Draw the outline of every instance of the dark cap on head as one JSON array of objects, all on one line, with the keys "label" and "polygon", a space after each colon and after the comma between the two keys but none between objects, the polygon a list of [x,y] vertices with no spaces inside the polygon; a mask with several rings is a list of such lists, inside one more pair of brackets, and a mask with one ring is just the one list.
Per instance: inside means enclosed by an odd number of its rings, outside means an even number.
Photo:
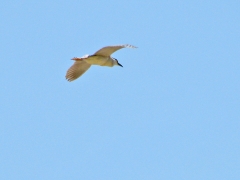
[{"label": "dark cap on head", "polygon": [[118,61],[115,57],[114,60],[116,60],[117,64],[122,67],[123,67]]}]

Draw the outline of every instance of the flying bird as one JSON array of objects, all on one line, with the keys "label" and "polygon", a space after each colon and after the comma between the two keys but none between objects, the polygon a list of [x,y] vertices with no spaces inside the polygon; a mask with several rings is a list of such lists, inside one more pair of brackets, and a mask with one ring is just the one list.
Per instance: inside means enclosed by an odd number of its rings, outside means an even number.
[{"label": "flying bird", "polygon": [[110,56],[116,51],[123,48],[136,48],[135,46],[129,45],[127,44],[125,45],[107,46],[102,48],[96,52],[92,55],[86,55],[80,58],[79,57],[75,57],[70,60],[75,60],[74,64],[69,68],[65,76],[67,80],[71,82],[71,81],[75,80],[85,73],[91,66],[92,65],[96,65],[112,67],[115,65],[117,65],[123,67],[118,61],[118,60]]}]

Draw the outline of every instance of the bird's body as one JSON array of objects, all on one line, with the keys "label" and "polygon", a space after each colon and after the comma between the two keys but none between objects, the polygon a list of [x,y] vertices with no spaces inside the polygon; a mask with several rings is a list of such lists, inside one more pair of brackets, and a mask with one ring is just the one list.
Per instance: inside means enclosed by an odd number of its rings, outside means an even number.
[{"label": "bird's body", "polygon": [[119,64],[117,59],[111,57],[110,55],[116,51],[122,48],[128,47],[131,48],[137,48],[131,45],[119,45],[117,46],[108,46],[101,49],[92,55],[86,55],[80,58],[76,57],[75,57],[71,59],[76,61],[75,62],[68,70],[66,75],[66,79],[69,81],[72,81],[76,79],[82,75],[84,73],[93,65],[105,66],[112,67],[115,65],[121,66],[123,65]]},{"label": "bird's body", "polygon": [[114,59],[110,57],[102,56],[92,55],[85,59],[86,62],[92,65],[97,65],[104,66],[113,67],[115,64],[116,60],[114,60]]}]

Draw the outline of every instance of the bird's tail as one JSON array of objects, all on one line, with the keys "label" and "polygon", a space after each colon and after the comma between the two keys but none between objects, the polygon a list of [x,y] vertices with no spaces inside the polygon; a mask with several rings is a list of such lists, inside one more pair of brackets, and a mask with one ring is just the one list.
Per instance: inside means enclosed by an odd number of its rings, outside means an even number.
[{"label": "bird's tail", "polygon": [[84,58],[74,57],[70,60],[72,60],[79,61],[83,59]]}]

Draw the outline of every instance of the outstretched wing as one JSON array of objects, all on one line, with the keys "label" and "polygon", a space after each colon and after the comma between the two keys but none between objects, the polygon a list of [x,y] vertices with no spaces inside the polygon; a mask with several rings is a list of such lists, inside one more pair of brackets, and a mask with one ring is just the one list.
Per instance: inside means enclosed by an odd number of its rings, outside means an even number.
[{"label": "outstretched wing", "polygon": [[116,51],[123,48],[137,48],[131,45],[125,44],[127,45],[121,45],[111,46],[103,47],[103,48],[99,50],[95,53],[93,55],[108,56],[109,56]]},{"label": "outstretched wing", "polygon": [[82,60],[80,61],[75,61],[75,62],[68,70],[65,77],[66,77],[67,80],[71,82],[72,81],[76,79],[86,72],[89,68],[90,68],[91,64],[89,64],[86,62]]}]

